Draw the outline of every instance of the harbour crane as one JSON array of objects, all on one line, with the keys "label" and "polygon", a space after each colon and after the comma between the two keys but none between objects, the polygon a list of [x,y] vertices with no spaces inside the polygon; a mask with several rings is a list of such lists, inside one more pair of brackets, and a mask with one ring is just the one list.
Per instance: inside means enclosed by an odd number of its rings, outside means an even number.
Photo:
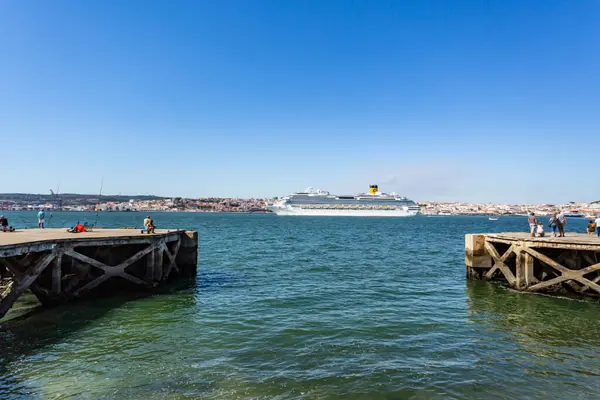
[{"label": "harbour crane", "polygon": [[56,194],[51,188],[50,191],[52,198],[53,203],[53,207],[55,211],[63,209],[62,208],[62,200],[59,196],[57,192]]}]

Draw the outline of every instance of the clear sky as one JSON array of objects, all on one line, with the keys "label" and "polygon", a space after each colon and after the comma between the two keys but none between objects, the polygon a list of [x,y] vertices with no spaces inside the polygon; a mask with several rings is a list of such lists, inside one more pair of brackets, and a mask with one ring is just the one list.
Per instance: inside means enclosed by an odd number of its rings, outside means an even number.
[{"label": "clear sky", "polygon": [[61,183],[61,192],[97,193],[104,176],[104,193],[153,194],[172,196],[279,196],[309,186],[353,194],[377,182],[383,191],[396,191],[416,200],[549,203],[600,200],[600,2],[595,0],[567,1],[498,0],[494,1],[368,1],[258,1],[118,1],[0,0],[0,192],[46,192]]}]

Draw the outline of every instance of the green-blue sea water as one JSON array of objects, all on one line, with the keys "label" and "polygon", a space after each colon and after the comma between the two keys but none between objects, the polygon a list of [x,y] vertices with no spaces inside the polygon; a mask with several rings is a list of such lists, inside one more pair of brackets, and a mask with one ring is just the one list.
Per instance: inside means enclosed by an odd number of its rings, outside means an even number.
[{"label": "green-blue sea water", "polygon": [[[600,391],[600,307],[598,303],[513,292],[497,284],[465,281],[464,233],[528,230],[526,217],[503,217],[494,222],[485,217],[348,218],[344,217],[282,217],[260,214],[151,213],[159,228],[183,228],[199,230],[198,278],[187,288],[141,298],[113,298],[75,303],[38,313],[24,320],[12,321],[0,331],[0,399],[401,399],[405,398],[432,399],[597,398]],[[140,226],[144,213],[101,213],[97,224],[107,227]],[[55,213],[48,221],[51,227],[66,227],[80,220],[94,221],[95,214]],[[3,212],[16,227],[36,226],[35,212]],[[571,219],[566,229],[584,231],[586,221]]]}]

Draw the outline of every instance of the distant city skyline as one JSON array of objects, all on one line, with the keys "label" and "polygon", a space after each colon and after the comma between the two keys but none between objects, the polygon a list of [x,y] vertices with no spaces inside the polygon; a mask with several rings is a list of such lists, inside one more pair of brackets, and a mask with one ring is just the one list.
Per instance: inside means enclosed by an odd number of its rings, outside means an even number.
[{"label": "distant city skyline", "polygon": [[[84,193],[68,192],[66,193],[59,193],[59,195],[70,196],[82,196],[95,199],[100,198],[102,202],[114,197],[121,197],[120,201],[125,201],[129,198],[130,200],[138,198],[153,197],[157,198],[170,199],[182,198],[185,199],[205,199],[209,198],[222,199],[243,199],[247,200],[254,199],[260,200],[278,198],[292,193],[291,192],[277,196],[217,196],[213,195],[199,196],[159,195],[148,193]],[[577,204],[584,203],[588,204],[595,203],[600,203],[600,199],[588,201],[574,200],[563,202],[542,202],[538,203],[518,202],[493,202],[489,201],[475,202],[456,200],[439,200],[415,199],[414,200],[421,203],[438,203],[461,204],[476,204],[485,205],[489,204],[508,205],[556,205]],[[7,200],[1,196],[8,194],[18,194],[36,196],[45,196],[47,203],[55,203],[48,193],[36,192],[0,192],[0,202]],[[346,194],[351,195],[359,193],[341,192],[335,194]]]},{"label": "distant city skyline", "polygon": [[600,146],[600,101],[599,2],[521,1],[484,2],[406,1],[200,1],[35,1],[7,1],[0,3],[0,35],[11,40],[0,41],[0,143],[3,165],[0,177],[0,192],[47,193],[61,184],[61,192],[97,193],[104,177],[103,192],[185,197],[279,197],[310,186],[344,194],[366,191],[370,184],[379,184],[381,191],[399,193],[417,201],[458,201],[479,203],[552,204],[600,199],[596,154]]}]

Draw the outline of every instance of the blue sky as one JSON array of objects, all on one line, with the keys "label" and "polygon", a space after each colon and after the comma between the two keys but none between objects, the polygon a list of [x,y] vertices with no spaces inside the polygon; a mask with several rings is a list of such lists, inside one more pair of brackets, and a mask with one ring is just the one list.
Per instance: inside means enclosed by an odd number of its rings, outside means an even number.
[{"label": "blue sky", "polygon": [[278,196],[310,186],[353,194],[377,182],[382,190],[399,192],[418,200],[549,203],[600,200],[600,2],[594,1],[261,1],[6,1],[0,2],[0,142],[3,164],[0,174],[0,192],[45,192],[61,183],[61,191],[96,193],[104,176],[104,193],[176,195],[181,196]]}]

